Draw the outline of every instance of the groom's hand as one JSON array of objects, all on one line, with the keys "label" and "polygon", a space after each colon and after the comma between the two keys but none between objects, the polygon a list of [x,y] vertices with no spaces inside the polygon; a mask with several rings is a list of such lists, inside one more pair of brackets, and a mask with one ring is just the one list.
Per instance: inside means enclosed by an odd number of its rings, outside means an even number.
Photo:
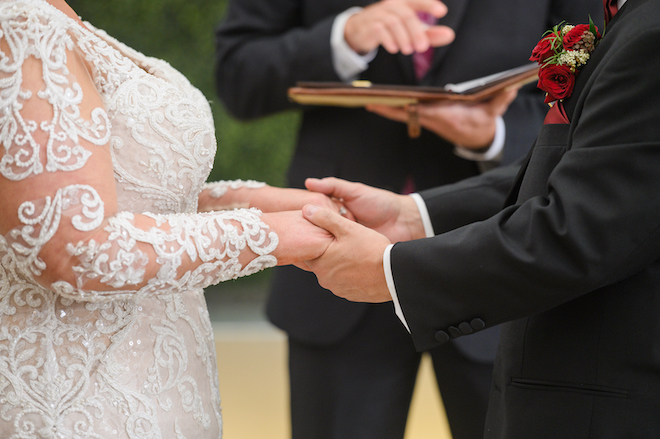
[{"label": "groom's hand", "polygon": [[352,301],[377,303],[391,300],[385,277],[383,265],[383,254],[390,241],[384,236],[375,231],[353,222],[330,210],[312,205],[303,207],[303,216],[310,222],[334,235],[334,239],[319,258],[305,262],[307,267],[316,274],[320,285],[337,295]]},{"label": "groom's hand", "polygon": [[392,242],[406,241],[425,237],[424,229],[419,211],[412,197],[404,195],[399,195],[392,192],[372,187],[359,183],[350,182],[332,177],[321,179],[308,178],[304,184],[311,191],[319,192],[342,201],[344,205],[357,222],[384,235]]}]

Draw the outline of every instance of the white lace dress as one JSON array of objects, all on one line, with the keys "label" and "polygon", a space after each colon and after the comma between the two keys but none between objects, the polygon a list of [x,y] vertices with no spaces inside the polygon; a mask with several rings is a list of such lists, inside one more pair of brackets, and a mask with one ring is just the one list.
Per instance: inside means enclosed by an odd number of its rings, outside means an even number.
[{"label": "white lace dress", "polygon": [[[202,288],[276,264],[273,252],[278,238],[260,219],[259,211],[246,209],[198,214],[198,198],[213,162],[216,147],[210,107],[201,93],[165,62],[143,56],[87,24],[83,25],[42,0],[0,0],[0,249],[0,437],[4,439],[71,438],[189,439],[220,438],[222,427],[213,334]],[[248,250],[257,256],[241,266],[239,258]],[[215,191],[231,190],[232,184],[219,184]]]}]

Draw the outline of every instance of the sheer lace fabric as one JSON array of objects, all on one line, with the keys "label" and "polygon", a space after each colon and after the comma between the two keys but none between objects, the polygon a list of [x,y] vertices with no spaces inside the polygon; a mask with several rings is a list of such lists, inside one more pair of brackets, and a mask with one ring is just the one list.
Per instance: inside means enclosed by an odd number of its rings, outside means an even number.
[{"label": "sheer lace fabric", "polygon": [[[216,151],[210,107],[201,93],[164,61],[148,58],[87,24],[85,28],[43,0],[0,0],[0,180],[14,193],[16,209],[2,209],[12,226],[0,233],[0,437],[9,439],[46,438],[169,438],[220,438],[222,426],[213,335],[202,289],[207,285],[253,272],[277,263],[272,254],[278,238],[261,220],[259,211],[246,209],[223,212],[197,213],[197,197],[203,188],[234,188],[254,183],[228,182],[210,186],[205,184]],[[115,176],[111,191],[95,174],[94,164],[105,150]],[[86,85],[75,74],[75,59],[85,60],[93,83]],[[91,109],[84,106],[91,93],[97,93],[102,104]],[[238,258],[248,250],[257,257],[243,267]],[[80,177],[82,181],[71,184],[72,178],[53,179],[57,175]]]}]

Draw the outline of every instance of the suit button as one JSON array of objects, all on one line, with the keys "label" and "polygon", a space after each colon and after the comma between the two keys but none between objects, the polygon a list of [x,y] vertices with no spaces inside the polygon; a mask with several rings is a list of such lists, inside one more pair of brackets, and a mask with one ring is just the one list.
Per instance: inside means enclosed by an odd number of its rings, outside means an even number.
[{"label": "suit button", "polygon": [[435,335],[436,340],[441,343],[445,343],[449,341],[450,339],[449,335],[444,331],[437,331]]},{"label": "suit button", "polygon": [[462,335],[461,331],[457,328],[453,326],[448,327],[448,331],[451,337],[454,338],[460,337]]},{"label": "suit button", "polygon": [[470,322],[470,324],[473,329],[478,331],[479,330],[484,329],[486,325],[485,324],[482,319],[476,318]]},{"label": "suit button", "polygon": [[466,322],[462,322],[458,327],[462,334],[465,335],[469,334],[473,332],[473,329],[471,325],[470,324]]}]

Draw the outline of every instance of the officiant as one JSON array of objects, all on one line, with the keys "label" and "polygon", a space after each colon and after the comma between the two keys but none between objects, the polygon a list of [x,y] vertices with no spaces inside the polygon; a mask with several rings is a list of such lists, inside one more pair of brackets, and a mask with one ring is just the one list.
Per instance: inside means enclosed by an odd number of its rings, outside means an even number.
[{"label": "officiant", "polygon": [[[217,30],[217,83],[219,96],[232,114],[241,119],[250,119],[299,107],[287,100],[287,89],[300,81],[344,81],[363,79],[374,83],[437,86],[464,81],[527,64],[531,49],[548,27],[562,20],[583,21],[590,15],[602,23],[602,9],[599,0],[499,0],[446,0],[443,5],[436,0],[392,0],[377,2],[366,0],[230,0],[226,17]],[[420,358],[405,328],[392,313],[390,305],[352,303],[339,299],[318,285],[315,277],[294,267],[281,267],[275,274],[267,306],[268,319],[288,334],[293,439],[402,439]],[[513,162],[531,146],[547,109],[541,92],[531,85],[520,89],[514,101],[508,105],[514,93],[480,106],[426,107],[419,110],[422,132],[418,138],[410,138],[406,124],[387,108],[354,109],[323,107],[303,107],[297,145],[288,172],[288,185],[302,188],[307,177],[337,176],[398,192],[421,190],[477,175],[485,168]],[[465,338],[429,350],[454,439],[481,439],[499,329],[493,328],[469,339]],[[441,47],[432,47],[442,35],[435,24],[448,26],[455,32],[455,42]],[[390,40],[377,33],[386,23],[399,29]]]}]

